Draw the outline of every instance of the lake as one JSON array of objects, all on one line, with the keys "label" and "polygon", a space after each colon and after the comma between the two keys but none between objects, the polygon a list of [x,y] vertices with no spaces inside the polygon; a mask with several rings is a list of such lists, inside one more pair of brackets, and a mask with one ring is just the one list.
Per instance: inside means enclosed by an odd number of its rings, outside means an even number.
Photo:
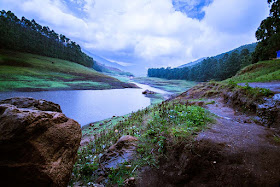
[{"label": "lake", "polygon": [[60,105],[63,113],[68,117],[73,119],[80,123],[82,126],[90,123],[102,120],[109,118],[113,116],[119,116],[127,114],[145,108],[151,104],[150,98],[146,97],[141,92],[147,89],[160,93],[164,95],[168,95],[169,93],[159,89],[151,87],[147,85],[135,83],[137,85],[142,89],[135,89],[130,88],[124,89],[100,90],[81,90],[59,91],[52,91],[30,92],[4,92],[0,93],[0,100],[1,100],[13,97],[32,97],[36,99],[42,99],[56,103]]}]

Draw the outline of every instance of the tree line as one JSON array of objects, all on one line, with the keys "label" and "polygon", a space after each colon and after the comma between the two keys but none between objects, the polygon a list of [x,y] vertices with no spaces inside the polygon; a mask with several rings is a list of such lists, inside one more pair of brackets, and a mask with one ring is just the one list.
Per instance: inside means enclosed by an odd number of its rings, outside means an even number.
[{"label": "tree line", "polygon": [[23,52],[31,53],[49,57],[58,58],[75,62],[88,67],[94,67],[94,60],[90,57],[81,51],[81,47],[76,43],[62,34],[58,34],[53,30],[46,26],[42,26],[33,19],[31,21],[23,17],[19,19],[10,11],[1,10],[0,13],[0,48]]},{"label": "tree line", "polygon": [[175,79],[195,81],[201,82],[199,81],[218,80],[223,80],[235,75],[240,69],[250,64],[251,62],[251,54],[248,49],[242,49],[242,52],[236,51],[224,54],[221,58],[213,57],[205,59],[201,62],[195,65],[189,67],[179,68],[152,68],[148,69],[148,77],[156,77],[168,79]]}]

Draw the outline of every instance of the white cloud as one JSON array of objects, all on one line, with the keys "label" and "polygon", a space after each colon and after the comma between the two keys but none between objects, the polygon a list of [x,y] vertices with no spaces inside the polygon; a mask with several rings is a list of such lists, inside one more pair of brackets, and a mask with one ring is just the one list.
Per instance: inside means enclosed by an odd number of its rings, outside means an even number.
[{"label": "white cloud", "polygon": [[[115,61],[119,61],[133,63],[139,63],[143,66],[147,67],[158,66],[176,66],[201,57],[214,55],[232,49],[241,45],[255,41],[254,35],[255,31],[260,23],[268,14],[268,6],[265,0],[214,0],[213,3],[203,9],[205,16],[201,21],[187,17],[184,13],[175,10],[172,4],[172,0],[77,0],[70,0],[83,7],[76,8],[78,12],[74,12],[76,7],[69,7],[66,0],[1,0],[0,4],[0,8],[13,11],[19,16],[27,15],[29,19],[33,18],[40,23],[48,25],[58,33],[62,33],[81,44],[81,46],[96,53],[108,55],[103,57],[113,59],[116,57]],[[78,8],[82,10],[84,14],[79,16]],[[195,1],[189,1],[192,2],[195,6]]]}]

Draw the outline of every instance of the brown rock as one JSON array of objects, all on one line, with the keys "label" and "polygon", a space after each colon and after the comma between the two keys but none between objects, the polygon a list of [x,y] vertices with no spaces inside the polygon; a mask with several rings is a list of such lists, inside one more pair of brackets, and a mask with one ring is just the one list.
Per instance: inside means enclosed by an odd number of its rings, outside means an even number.
[{"label": "brown rock", "polygon": [[[81,138],[81,129],[79,124],[75,121],[66,117],[63,113],[57,112],[34,110],[36,109],[55,110],[60,109],[59,105],[53,103],[45,101],[26,98],[25,102],[23,98],[17,99],[10,99],[10,104],[0,104],[0,148],[1,152],[0,157],[0,177],[1,185],[6,186],[67,186],[69,180],[72,172],[72,169],[77,157],[77,151]],[[6,103],[9,101],[5,100],[0,103]]]},{"label": "brown rock", "polygon": [[150,94],[155,94],[157,93],[149,90],[146,90],[141,93],[147,95]]},{"label": "brown rock", "polygon": [[40,99],[41,100],[37,100],[33,98],[15,97],[16,98],[12,98],[0,101],[0,104],[10,104],[18,107],[19,108],[27,108],[37,110],[45,111],[62,112],[62,111],[59,105],[52,102]]},{"label": "brown rock", "polygon": [[134,142],[138,141],[138,139],[129,135],[128,135],[121,137],[117,142],[117,143],[113,145],[112,145],[104,155],[100,158],[100,162],[103,167],[106,168],[117,168],[118,165],[131,160],[132,159],[136,149],[136,143]]},{"label": "brown rock", "polygon": [[105,180],[105,177],[103,176],[99,176],[96,181],[98,183],[103,182],[101,181]]},{"label": "brown rock", "polygon": [[136,186],[136,179],[133,177],[131,177],[127,179],[124,181],[124,186],[127,187],[132,187]]}]

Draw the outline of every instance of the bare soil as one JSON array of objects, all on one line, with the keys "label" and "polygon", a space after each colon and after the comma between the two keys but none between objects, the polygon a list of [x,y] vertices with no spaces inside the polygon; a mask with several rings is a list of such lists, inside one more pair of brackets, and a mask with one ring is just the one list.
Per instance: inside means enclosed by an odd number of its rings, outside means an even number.
[{"label": "bare soil", "polygon": [[280,142],[274,139],[274,135],[279,134],[279,129],[268,128],[255,124],[251,117],[241,113],[225,105],[220,97],[212,99],[216,103],[206,106],[210,111],[217,115],[216,122],[210,128],[199,134],[193,142],[179,145],[173,148],[168,156],[160,161],[160,167],[157,169],[144,168],[139,181],[138,186],[165,186],[169,187],[174,186],[280,186]]}]

